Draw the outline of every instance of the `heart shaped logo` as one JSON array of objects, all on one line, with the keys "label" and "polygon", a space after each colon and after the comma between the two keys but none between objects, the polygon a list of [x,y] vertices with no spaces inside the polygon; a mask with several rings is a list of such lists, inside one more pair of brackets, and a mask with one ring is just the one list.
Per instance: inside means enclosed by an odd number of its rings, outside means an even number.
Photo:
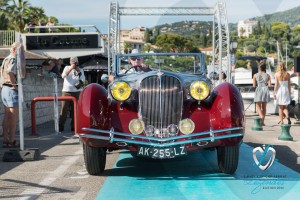
[{"label": "heart shaped logo", "polygon": [[[253,158],[255,162],[255,165],[259,167],[261,170],[265,170],[271,167],[275,159],[276,153],[275,149],[270,145],[266,145],[268,146],[263,145],[263,147],[257,147],[253,149]],[[268,162],[264,165],[262,165],[263,161],[265,160],[268,155],[269,157]],[[258,161],[257,154],[257,153],[258,151],[261,155]]]}]

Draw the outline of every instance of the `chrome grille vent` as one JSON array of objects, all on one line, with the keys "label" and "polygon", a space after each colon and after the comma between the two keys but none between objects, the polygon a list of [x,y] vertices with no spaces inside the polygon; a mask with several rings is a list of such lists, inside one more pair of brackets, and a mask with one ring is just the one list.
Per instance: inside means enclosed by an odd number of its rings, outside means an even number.
[{"label": "chrome grille vent", "polygon": [[180,81],[176,78],[171,76],[151,76],[142,80],[139,91],[140,107],[140,115],[144,123],[145,127],[152,126],[159,130],[163,134],[168,126],[172,124],[178,125],[181,118],[183,98],[182,96],[183,94],[181,87]]}]

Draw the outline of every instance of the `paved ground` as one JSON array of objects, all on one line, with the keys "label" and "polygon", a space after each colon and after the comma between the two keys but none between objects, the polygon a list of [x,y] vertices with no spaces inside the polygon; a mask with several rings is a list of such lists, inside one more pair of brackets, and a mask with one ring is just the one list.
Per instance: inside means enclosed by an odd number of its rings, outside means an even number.
[{"label": "paved ground", "polygon": [[[113,152],[108,154],[105,173],[100,176],[89,176],[85,169],[81,145],[79,144],[79,140],[70,138],[73,135],[68,131],[61,134],[54,133],[53,122],[41,125],[37,127],[38,137],[34,137],[30,136],[31,130],[29,129],[25,131],[25,142],[26,148],[39,148],[41,155],[40,160],[29,162],[4,162],[0,159],[0,199],[33,199],[37,198],[42,199],[95,199],[106,178],[112,171],[114,165],[119,155],[119,152]],[[300,126],[294,125],[295,119],[292,120],[291,134],[295,141],[284,141],[278,140],[278,136],[282,133],[278,123],[278,116],[274,115],[267,115],[266,120],[267,126],[263,127],[263,131],[252,131],[254,113],[246,112],[246,134],[244,138],[244,142],[249,145],[255,147],[265,144],[273,144],[277,154],[276,157],[281,163],[299,173],[300,171]],[[9,150],[0,147],[0,158],[2,158],[4,153]],[[0,142],[2,143],[2,137]]]},{"label": "paved ground", "polygon": [[[257,117],[257,114],[252,112],[246,112],[246,133],[244,138],[244,142],[249,145],[254,147],[258,146],[262,144],[269,144],[274,145],[276,152],[276,156],[279,160],[279,162],[300,173],[300,126],[295,124],[296,120],[291,117],[292,125],[290,129],[290,133],[293,138],[293,141],[278,140],[278,138],[281,134],[281,128],[279,124],[278,125],[279,117],[276,115],[267,115],[265,121],[266,126],[263,126],[263,131],[254,131],[250,129],[253,127],[254,121],[253,117]],[[287,124],[287,120],[283,121]]]}]

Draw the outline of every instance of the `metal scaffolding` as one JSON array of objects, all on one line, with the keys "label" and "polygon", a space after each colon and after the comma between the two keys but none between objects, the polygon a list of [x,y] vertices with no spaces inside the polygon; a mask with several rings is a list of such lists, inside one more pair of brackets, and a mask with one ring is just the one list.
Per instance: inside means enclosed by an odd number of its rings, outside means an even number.
[{"label": "metal scaffolding", "polygon": [[[114,55],[120,53],[120,17],[123,16],[186,16],[213,16],[213,57],[212,64],[213,66],[218,65],[221,70],[219,70],[219,79],[221,82],[222,70],[223,68],[227,68],[228,76],[231,77],[231,66],[229,46],[230,42],[228,25],[227,20],[227,16],[225,3],[218,3],[213,7],[120,7],[118,2],[110,2],[110,15],[108,35],[108,58],[109,64],[108,73],[110,74],[113,70],[112,66],[114,62]],[[226,62],[223,60],[227,60]],[[231,82],[230,77],[229,80]]]}]

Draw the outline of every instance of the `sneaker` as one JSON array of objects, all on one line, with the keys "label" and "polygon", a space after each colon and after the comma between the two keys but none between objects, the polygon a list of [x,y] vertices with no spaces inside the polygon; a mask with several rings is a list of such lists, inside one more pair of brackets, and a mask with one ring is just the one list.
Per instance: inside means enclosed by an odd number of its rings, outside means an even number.
[{"label": "sneaker", "polygon": [[10,148],[15,148],[20,147],[20,144],[15,140],[14,139],[13,143],[9,143],[8,146]]},{"label": "sneaker", "polygon": [[288,124],[291,125],[291,121],[289,116],[287,119],[288,120]]},{"label": "sneaker", "polygon": [[2,147],[4,148],[8,148],[9,147],[9,143],[7,142],[3,142]]}]

